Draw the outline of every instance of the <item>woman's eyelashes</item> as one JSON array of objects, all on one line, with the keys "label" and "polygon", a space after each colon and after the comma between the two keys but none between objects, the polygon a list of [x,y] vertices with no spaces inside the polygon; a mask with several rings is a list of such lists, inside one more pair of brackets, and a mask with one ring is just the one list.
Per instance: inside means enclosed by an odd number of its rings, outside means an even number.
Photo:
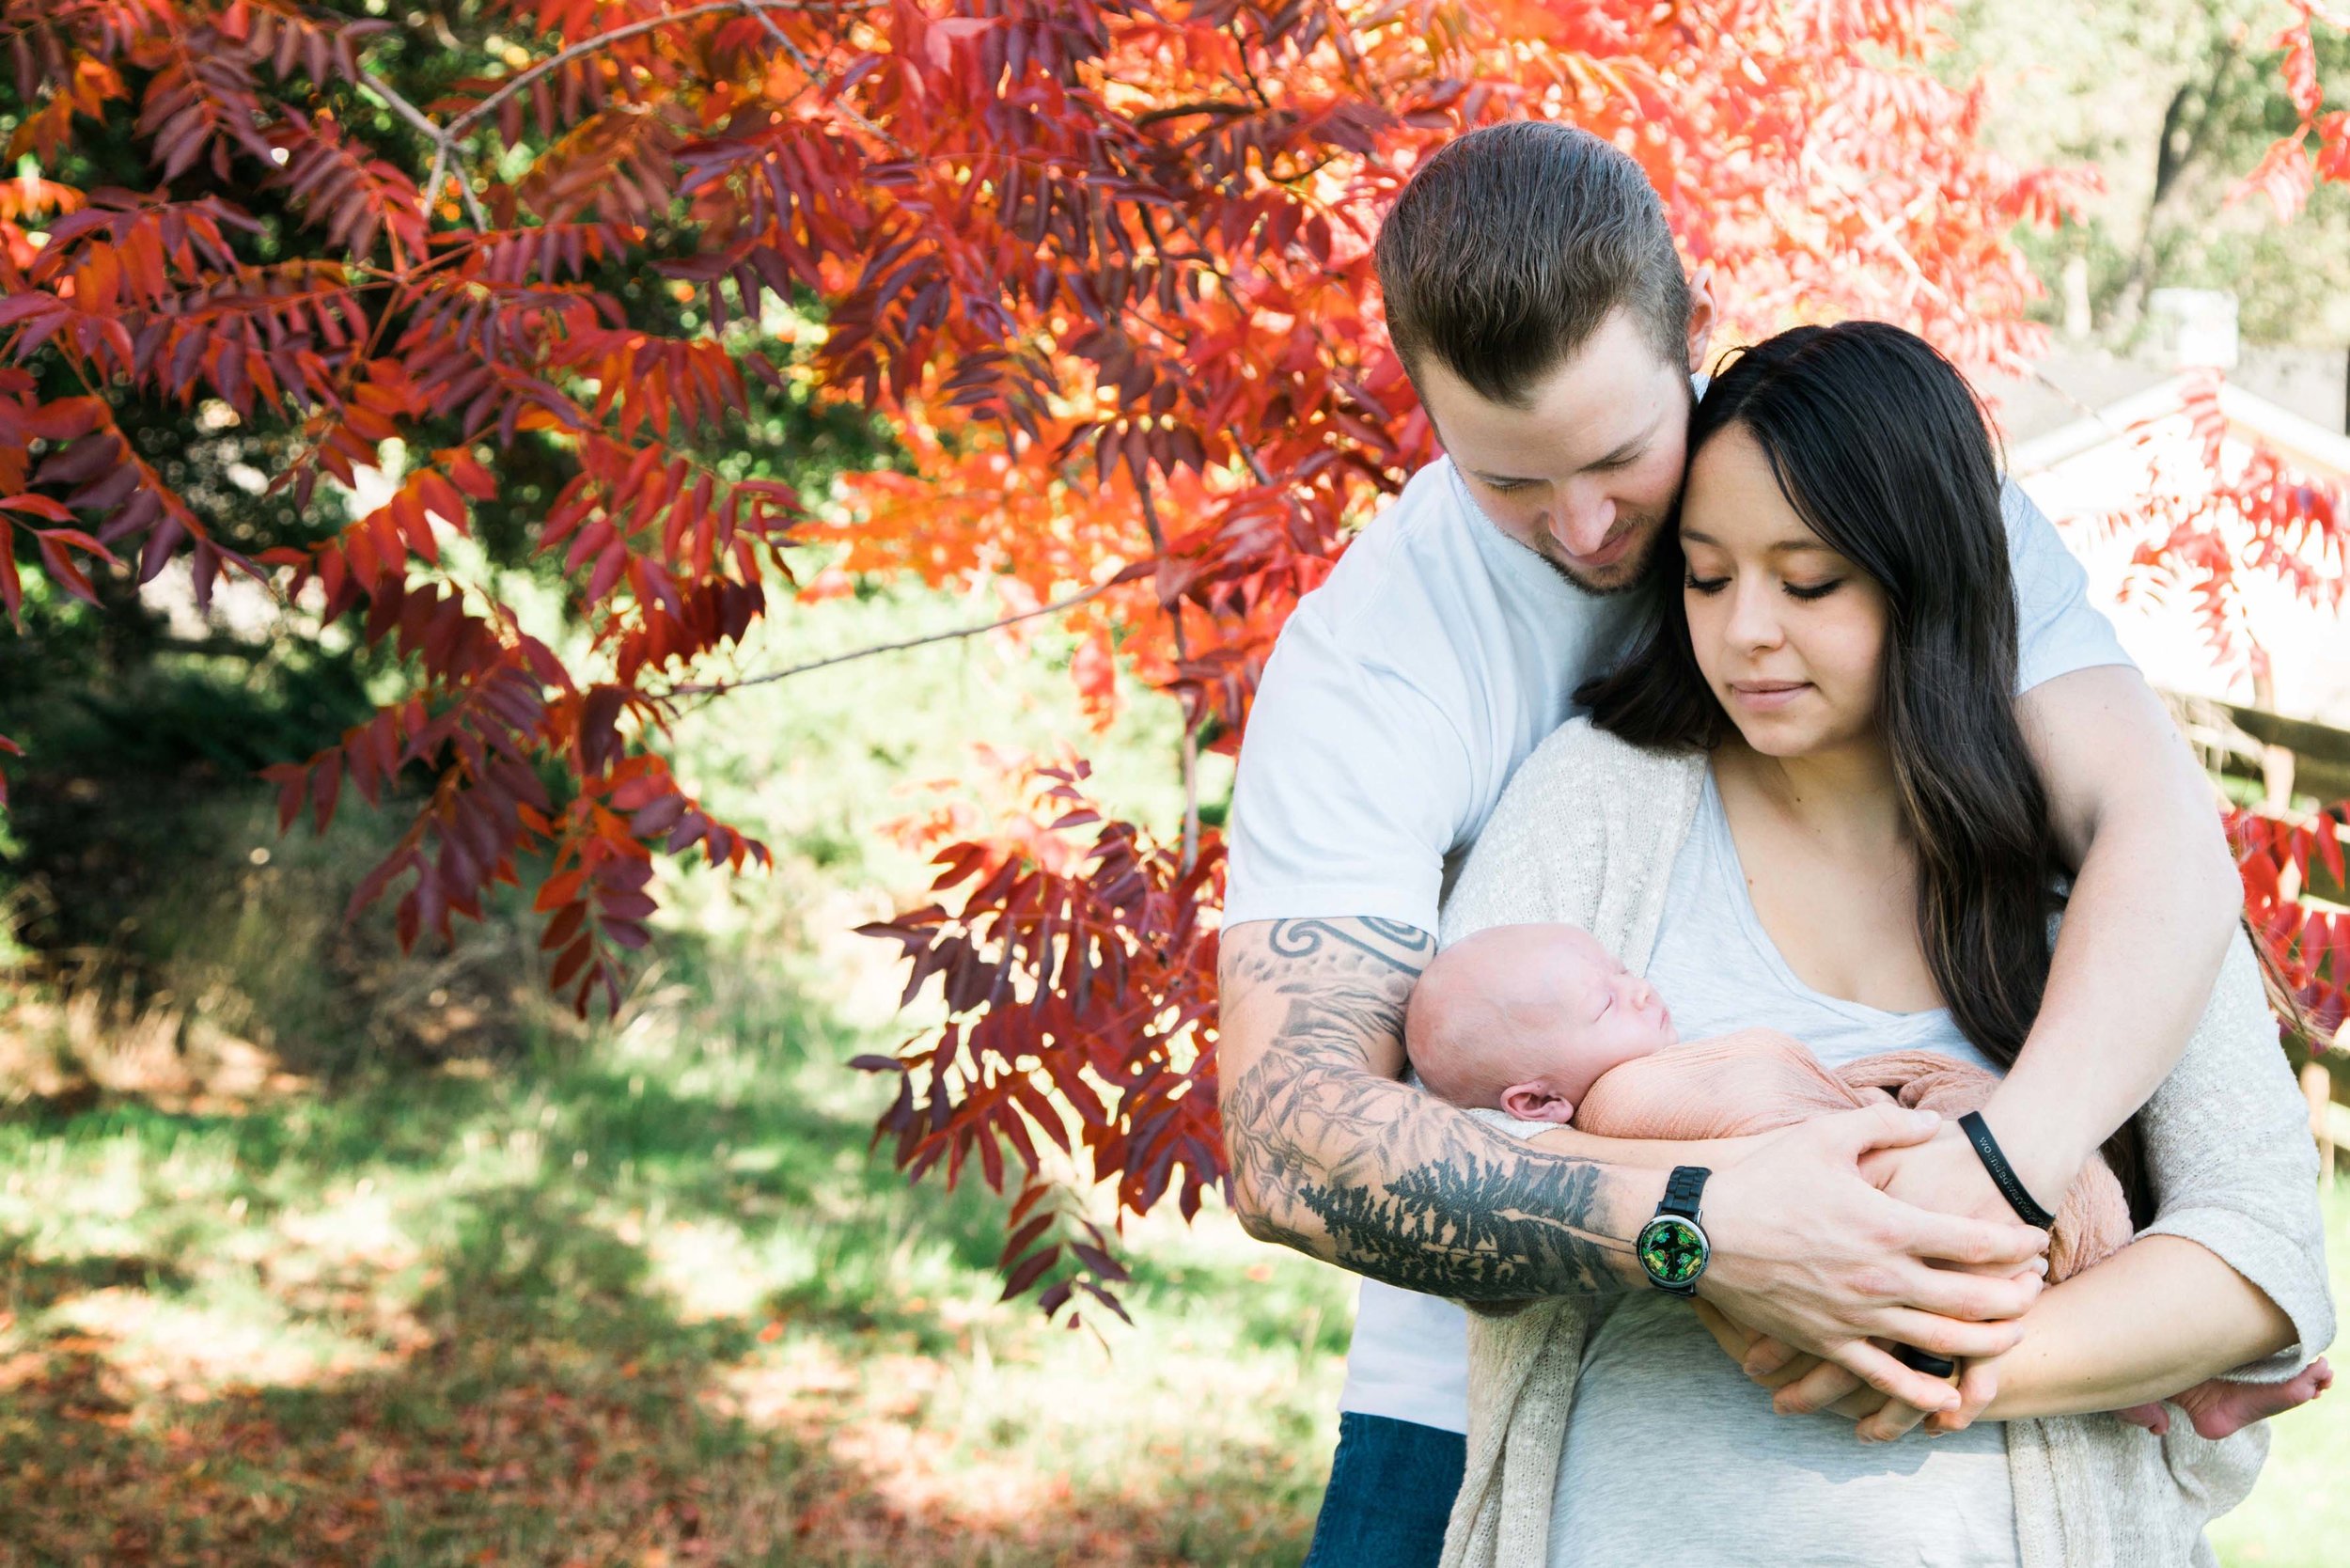
[{"label": "woman's eyelashes", "polygon": [[[1841,586],[1843,579],[1832,578],[1818,583],[1805,584],[1782,582],[1781,588],[1793,598],[1809,602],[1823,599]],[[1729,577],[1700,578],[1693,572],[1684,573],[1684,588],[1706,597],[1717,593],[1729,584]]]}]

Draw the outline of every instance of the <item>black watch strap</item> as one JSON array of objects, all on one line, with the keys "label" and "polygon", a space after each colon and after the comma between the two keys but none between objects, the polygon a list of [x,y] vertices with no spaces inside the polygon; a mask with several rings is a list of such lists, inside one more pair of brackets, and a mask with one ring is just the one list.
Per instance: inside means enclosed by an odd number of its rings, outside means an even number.
[{"label": "black watch strap", "polygon": [[1665,1193],[1656,1212],[1678,1215],[1694,1220],[1698,1218],[1701,1192],[1711,1173],[1709,1168],[1675,1167],[1669,1174]]},{"label": "black watch strap", "polygon": [[1642,1268],[1653,1284],[1670,1294],[1685,1297],[1695,1295],[1697,1282],[1710,1260],[1710,1247],[1698,1215],[1701,1193],[1710,1172],[1706,1168],[1678,1167],[1669,1173],[1665,1193],[1653,1217],[1645,1224],[1635,1242]]},{"label": "black watch strap", "polygon": [[1891,1347],[1891,1355],[1904,1365],[1936,1378],[1950,1378],[1958,1372],[1958,1363],[1953,1359],[1943,1357],[1911,1345],[1897,1343]]}]

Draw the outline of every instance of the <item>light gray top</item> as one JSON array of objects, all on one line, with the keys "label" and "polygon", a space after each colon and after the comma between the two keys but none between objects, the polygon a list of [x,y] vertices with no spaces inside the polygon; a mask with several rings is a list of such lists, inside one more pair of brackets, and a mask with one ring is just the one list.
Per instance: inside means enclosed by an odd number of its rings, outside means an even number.
[{"label": "light gray top", "polygon": [[[1863,1446],[1846,1418],[1783,1418],[1715,1343],[1684,1301],[1656,1293],[1620,1298],[1591,1322],[1559,1466],[1549,1538],[1552,1568],[1612,1568],[1656,1555],[1660,1499],[1669,1496],[1670,1561],[1693,1568],[1778,1563],[2014,1568],[2017,1552],[2003,1424],[1984,1422],[1945,1438]],[[1817,992],[1794,976],[1756,916],[1710,769],[1693,825],[1673,864],[1648,979],[1668,1006],[1684,1041],[1764,1027],[1804,1041],[1828,1067],[1891,1050],[1930,1050],[1996,1072],[1945,1010],[1895,1014]]]},{"label": "light gray top", "polygon": [[[2183,1056],[2137,1117],[2157,1212],[2148,1231],[2196,1240],[2265,1292],[2294,1323],[2297,1343],[2229,1376],[2260,1382],[2284,1379],[2326,1348],[2335,1331],[2316,1190],[2317,1160],[2303,1103],[2281,1049],[2249,941],[2238,932]],[[1545,740],[1515,776],[1446,904],[1440,935],[1449,942],[1493,925],[1559,919],[1584,926],[1637,972],[1649,968],[1671,869],[1695,816],[1706,767],[1697,755],[1639,750],[1574,719]],[[2021,1568],[2075,1568],[2086,1564],[2215,1564],[2202,1528],[2248,1494],[2267,1448],[2264,1423],[2212,1443],[2180,1420],[2160,1439],[2108,1414],[2012,1421],[2005,1431]],[[1587,1303],[1560,1297],[1509,1316],[1470,1315],[1467,1459],[1443,1556],[1447,1568],[1511,1568],[1548,1562],[1552,1497],[1582,1359]]]}]

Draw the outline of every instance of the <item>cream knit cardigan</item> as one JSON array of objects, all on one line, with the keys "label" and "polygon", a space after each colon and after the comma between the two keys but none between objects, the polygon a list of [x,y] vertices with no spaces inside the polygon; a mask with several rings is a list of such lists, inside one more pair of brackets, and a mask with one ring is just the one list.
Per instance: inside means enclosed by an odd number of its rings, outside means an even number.
[{"label": "cream knit cardigan", "polygon": [[[2330,1342],[2333,1329],[2307,1110],[2281,1053],[2252,952],[2239,933],[2183,1059],[2138,1117],[2160,1213],[2145,1232],[2182,1235],[2202,1244],[2260,1287],[2291,1317],[2300,1342],[2235,1376],[2263,1380],[2289,1377]],[[1637,749],[1578,718],[1553,734],[1516,773],[1447,901],[1440,927],[1446,943],[1497,924],[1566,920],[1590,930],[1637,972],[1648,966],[1671,868],[1700,797],[1703,757]],[[2022,1568],[2216,1564],[2201,1529],[2246,1496],[2266,1453],[2267,1433],[2258,1424],[2218,1443],[2201,1439],[2181,1419],[2163,1439],[2106,1415],[2016,1420],[2005,1425]],[[1505,1318],[1469,1314],[1469,1410],[1465,1473],[1445,1544],[1444,1568],[1536,1568],[1547,1562],[1553,1492],[1584,1343],[1585,1304],[1558,1298]]]}]

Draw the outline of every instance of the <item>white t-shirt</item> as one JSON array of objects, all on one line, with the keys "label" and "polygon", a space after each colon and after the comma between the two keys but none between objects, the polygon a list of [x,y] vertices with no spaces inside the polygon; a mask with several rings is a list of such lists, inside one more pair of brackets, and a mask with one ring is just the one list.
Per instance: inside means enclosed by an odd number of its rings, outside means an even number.
[{"label": "white t-shirt", "polygon": [[[1262,676],[1241,754],[1232,811],[1225,927],[1269,919],[1349,917],[1391,919],[1432,933],[1451,873],[1486,822],[1514,769],[1553,729],[1577,713],[1574,688],[1608,666],[1636,628],[1632,596],[1593,596],[1569,582],[1543,558],[1501,532],[1478,508],[1448,458],[1423,468],[1353,543],[1322,587],[1304,598],[1285,626]],[[1465,1317],[1452,1302],[1364,1280],[1340,1408],[1459,1432],[1465,1430]],[[2084,666],[2129,664],[2105,618],[2083,600],[2085,575],[2035,506],[2010,482],[2002,494],[2020,607],[2020,690]]]}]

